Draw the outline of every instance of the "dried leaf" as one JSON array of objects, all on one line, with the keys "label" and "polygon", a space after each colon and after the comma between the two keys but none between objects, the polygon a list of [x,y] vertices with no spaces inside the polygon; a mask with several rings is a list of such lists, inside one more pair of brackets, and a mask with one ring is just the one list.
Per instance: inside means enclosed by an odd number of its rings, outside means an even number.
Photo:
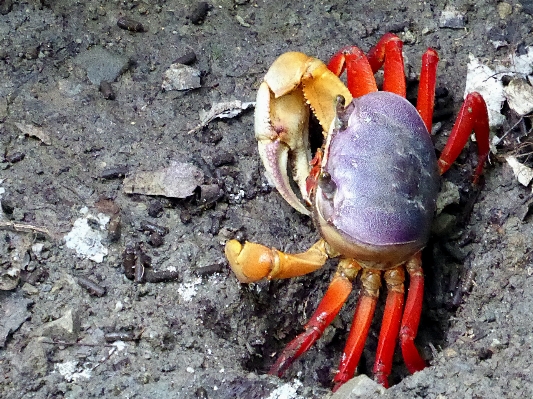
[{"label": "dried leaf", "polygon": [[239,100],[234,100],[234,101],[215,103],[208,112],[201,110],[199,113],[201,123],[187,133],[191,134],[201,129],[214,119],[219,118],[232,118],[238,115],[243,111],[251,107],[255,107],[255,102],[243,102]]},{"label": "dried leaf", "polygon": [[51,145],[51,140],[48,134],[44,132],[41,128],[31,125],[27,125],[20,123],[15,122],[14,124],[18,127],[23,134],[37,138],[47,145]]},{"label": "dried leaf", "polygon": [[184,198],[192,195],[197,186],[203,183],[204,177],[203,172],[193,164],[177,162],[172,162],[169,167],[153,171],[142,171],[136,172],[124,179],[123,186],[124,192],[129,194],[160,195],[172,198]]}]

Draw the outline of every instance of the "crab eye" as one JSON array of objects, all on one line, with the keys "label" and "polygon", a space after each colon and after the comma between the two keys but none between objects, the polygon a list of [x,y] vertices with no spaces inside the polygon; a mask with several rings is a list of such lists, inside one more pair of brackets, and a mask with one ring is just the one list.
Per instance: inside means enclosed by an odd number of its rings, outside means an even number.
[{"label": "crab eye", "polygon": [[340,95],[337,95],[335,105],[336,118],[335,119],[335,128],[339,130],[345,130],[347,127],[347,118],[345,117],[346,113],[345,106],[346,101],[344,96]]},{"label": "crab eye", "polygon": [[331,175],[327,172],[321,172],[318,179],[318,185],[321,189],[324,195],[327,199],[332,199],[334,194],[336,190],[336,183],[332,180]]}]

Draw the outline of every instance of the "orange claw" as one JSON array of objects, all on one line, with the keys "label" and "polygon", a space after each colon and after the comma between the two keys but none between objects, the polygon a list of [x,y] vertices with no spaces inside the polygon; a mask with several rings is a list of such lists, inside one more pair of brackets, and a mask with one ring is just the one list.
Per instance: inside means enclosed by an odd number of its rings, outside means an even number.
[{"label": "orange claw", "polygon": [[249,283],[258,281],[264,278],[271,279],[278,279],[289,278],[304,275],[313,272],[322,266],[328,258],[327,243],[321,239],[305,252],[298,254],[286,254],[280,251],[255,243],[247,242],[243,245],[239,242],[235,240],[231,240],[226,243],[225,252],[227,258],[233,271],[241,283]]}]

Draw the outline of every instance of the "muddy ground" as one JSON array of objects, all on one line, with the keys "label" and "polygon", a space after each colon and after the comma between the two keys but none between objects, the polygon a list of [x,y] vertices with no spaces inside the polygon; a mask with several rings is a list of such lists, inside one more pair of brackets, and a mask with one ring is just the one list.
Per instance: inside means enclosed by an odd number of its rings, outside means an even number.
[{"label": "muddy ground", "polygon": [[[326,398],[347,335],[356,299],[354,294],[324,338],[288,371],[283,380],[263,375],[284,345],[297,334],[318,303],[336,266],[333,261],[311,276],[248,286],[240,284],[228,269],[222,250],[227,239],[236,237],[299,253],[319,238],[310,219],[297,213],[266,183],[253,136],[253,110],[231,119],[214,121],[196,133],[186,133],[199,123],[199,112],[218,102],[233,100],[253,101],[262,76],[279,53],[296,49],[326,60],[343,45],[356,44],[366,51],[388,30],[405,38],[404,52],[410,75],[416,77],[422,52],[430,45],[440,53],[438,85],[450,93],[439,102],[441,128],[433,139],[441,150],[462,100],[469,53],[490,65],[533,43],[532,3],[481,1],[409,2],[399,7],[388,1],[354,2],[324,2],[211,0],[207,14],[188,1],[63,1],[21,2],[1,0],[0,9],[0,179],[2,200],[0,264],[5,269],[21,267],[20,280],[13,289],[1,293],[0,398],[83,398],[94,397],[161,398]],[[443,178],[459,187],[461,202],[447,207],[445,220],[425,251],[426,297],[417,345],[432,366],[410,377],[397,354],[387,398],[532,398],[533,304],[532,225],[529,219],[530,189],[520,186],[500,156],[517,150],[517,140],[508,140],[486,169],[480,188],[473,188],[470,178],[475,161],[475,144],[470,144],[455,167]],[[203,173],[203,191],[183,199],[124,193],[122,173],[158,170],[174,161],[195,164]],[[77,220],[89,220],[88,231],[99,232],[107,217],[117,221],[120,215],[121,235],[103,234],[101,263],[77,254],[64,240]],[[127,245],[140,247],[151,259],[152,271],[177,270],[177,281],[138,284],[125,277],[122,255]],[[182,91],[161,91],[162,75],[176,59],[192,51],[197,55],[191,66],[201,71],[201,89]],[[85,53],[96,48],[110,51],[95,70],[122,69],[111,85],[116,99],[106,99],[89,72],[96,61]],[[370,375],[379,326],[379,310],[359,370]],[[89,277],[107,290],[104,296],[95,296],[79,285],[78,277]],[[118,17],[130,17],[144,25],[144,32],[130,32],[117,26]],[[169,229],[162,237],[147,235],[140,225],[148,221]],[[442,22],[445,6],[455,7],[458,21]],[[125,343],[111,341],[110,333],[121,333]],[[516,119],[509,119],[497,134],[509,129]]]}]

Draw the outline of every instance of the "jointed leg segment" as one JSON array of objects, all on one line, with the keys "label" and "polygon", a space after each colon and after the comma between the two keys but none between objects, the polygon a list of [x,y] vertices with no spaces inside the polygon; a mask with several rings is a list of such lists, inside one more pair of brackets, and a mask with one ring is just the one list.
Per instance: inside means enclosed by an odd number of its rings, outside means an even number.
[{"label": "jointed leg segment", "polygon": [[405,274],[403,266],[386,271],[384,276],[387,286],[387,297],[376,354],[376,358],[373,371],[375,380],[383,386],[388,387],[388,378],[392,369],[392,364],[396,343],[400,328],[400,322],[404,306],[404,286]]},{"label": "jointed leg segment", "polygon": [[341,260],[337,271],[329,287],[319,305],[304,328],[304,332],[300,334],[292,341],[285,348],[274,365],[273,365],[268,373],[280,376],[299,356],[305,352],[320,338],[327,326],[329,326],[344,304],[352,289],[352,285],[351,281],[355,278],[361,267],[355,262],[347,260]]},{"label": "jointed leg segment", "polygon": [[407,262],[406,267],[410,280],[408,293],[400,330],[400,344],[404,361],[410,373],[422,370],[426,367],[426,362],[420,355],[414,344],[414,340],[416,336],[420,319],[422,308],[424,285],[424,280],[423,271],[421,265],[421,254],[419,251],[411,260]]},{"label": "jointed leg segment", "polygon": [[474,182],[477,182],[489,153],[489,129],[487,108],[483,98],[478,92],[472,92],[466,97],[455,123],[447,143],[441,154],[438,163],[441,174],[447,171],[451,165],[457,158],[464,147],[472,131],[474,131],[478,148],[478,163],[474,175]]},{"label": "jointed leg segment", "polygon": [[396,35],[388,33],[370,50],[367,57],[359,48],[353,46],[349,46],[342,49],[332,57],[328,65],[329,69],[339,77],[346,68],[347,74],[347,86],[353,97],[359,97],[372,92],[377,91],[377,87],[374,76],[375,72],[384,65],[384,83],[383,90],[395,93],[405,98],[406,90],[404,68],[402,52],[403,43]]},{"label": "jointed leg segment", "polygon": [[338,371],[334,378],[335,385],[332,391],[335,391],[347,381],[353,377],[363,351],[375,310],[381,284],[381,272],[379,271],[365,269],[361,277],[362,288],[356,309],[348,338],[341,360]]}]

